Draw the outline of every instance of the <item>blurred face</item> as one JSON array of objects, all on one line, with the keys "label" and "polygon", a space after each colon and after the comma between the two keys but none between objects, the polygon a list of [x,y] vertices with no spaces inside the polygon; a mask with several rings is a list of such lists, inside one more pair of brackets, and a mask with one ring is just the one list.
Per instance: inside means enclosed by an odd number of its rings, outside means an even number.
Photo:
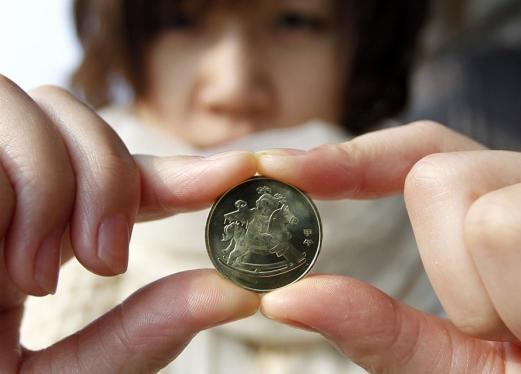
[{"label": "blurred face", "polygon": [[145,60],[147,89],[145,95],[136,104],[137,112],[149,122],[159,125],[199,147],[216,145],[262,129],[294,126],[313,119],[318,119],[334,123],[340,120],[342,90],[345,85],[347,51],[341,49],[332,0],[260,0],[246,2],[236,1],[237,5],[228,5],[213,1],[202,10],[196,7],[194,1],[186,1],[172,17],[168,24],[152,41]]}]

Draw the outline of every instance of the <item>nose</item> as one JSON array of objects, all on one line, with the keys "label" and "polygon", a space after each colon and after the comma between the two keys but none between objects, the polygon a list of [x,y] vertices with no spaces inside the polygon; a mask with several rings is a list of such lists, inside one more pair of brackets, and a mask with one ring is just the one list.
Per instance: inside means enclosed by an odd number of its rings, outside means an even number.
[{"label": "nose", "polygon": [[257,58],[258,52],[256,44],[243,28],[236,26],[230,26],[219,35],[208,49],[207,55],[203,63],[201,79],[197,95],[198,102],[205,110],[214,114],[232,117],[248,117],[257,116],[267,111],[270,104],[270,97],[266,77]]}]

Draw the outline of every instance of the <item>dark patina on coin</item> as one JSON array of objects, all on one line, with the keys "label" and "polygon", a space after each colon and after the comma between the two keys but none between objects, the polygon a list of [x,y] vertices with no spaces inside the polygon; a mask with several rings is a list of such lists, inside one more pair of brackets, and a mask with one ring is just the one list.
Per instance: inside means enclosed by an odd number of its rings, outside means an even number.
[{"label": "dark patina on coin", "polygon": [[319,214],[311,199],[295,187],[267,177],[257,176],[243,182],[231,189],[217,200],[210,211],[206,226],[206,244],[209,256],[218,271],[233,282],[247,289],[259,292],[266,292],[292,283],[302,278],[314,264],[318,256],[322,239],[322,230]]}]

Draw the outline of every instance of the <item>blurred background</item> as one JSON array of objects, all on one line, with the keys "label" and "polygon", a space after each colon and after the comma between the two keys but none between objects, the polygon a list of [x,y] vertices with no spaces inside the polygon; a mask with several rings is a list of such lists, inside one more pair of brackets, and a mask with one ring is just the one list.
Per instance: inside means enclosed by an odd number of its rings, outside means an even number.
[{"label": "blurred background", "polygon": [[63,85],[67,85],[69,75],[75,66],[79,62],[81,50],[75,36],[72,14],[72,0],[48,0],[44,1],[30,0],[20,0],[16,1],[0,0],[0,72],[16,82],[25,89],[48,83]]},{"label": "blurred background", "polygon": [[[405,121],[428,118],[442,122],[495,148],[520,149],[521,135],[521,0],[434,0],[431,21],[424,34],[423,51],[413,84],[413,96],[408,110],[399,121]],[[75,36],[72,19],[71,0],[20,0],[16,1],[0,0],[0,72],[14,80],[25,89],[48,83],[67,86],[69,74],[78,62],[81,52]]]},{"label": "blurred background", "polygon": [[401,120],[406,121],[427,118],[441,122],[493,148],[521,150],[521,0],[434,0],[431,21],[424,38],[424,58],[417,70],[413,85],[413,97],[407,112]]}]

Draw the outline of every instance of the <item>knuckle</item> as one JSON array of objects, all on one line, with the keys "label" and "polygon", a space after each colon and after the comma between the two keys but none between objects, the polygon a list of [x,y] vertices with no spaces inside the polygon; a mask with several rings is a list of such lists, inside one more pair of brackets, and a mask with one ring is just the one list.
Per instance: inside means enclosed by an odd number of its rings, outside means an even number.
[{"label": "knuckle", "polygon": [[81,332],[76,332],[70,336],[71,346],[71,354],[74,359],[70,361],[70,368],[71,372],[79,372],[77,373],[85,372],[88,368],[88,364],[85,360],[85,355],[83,355],[82,346],[82,337]]},{"label": "knuckle", "polygon": [[128,326],[128,322],[125,316],[123,307],[120,304],[115,310],[116,323],[116,327],[114,330],[114,337],[118,346],[118,350],[122,352],[124,356],[130,356],[134,354],[136,350],[136,346],[133,342],[133,338]]},{"label": "knuckle", "polygon": [[334,145],[335,148],[335,152],[340,153],[346,154],[349,156],[348,159],[355,163],[359,163],[359,161],[363,159],[363,154],[370,152],[370,147],[364,147],[363,142],[361,142],[359,138],[355,138],[339,145]]},{"label": "knuckle", "polygon": [[330,160],[351,160],[355,158],[358,153],[359,149],[356,145],[350,144],[354,141],[351,141],[341,144],[326,143],[312,149],[311,152],[318,153],[322,156],[320,157]]},{"label": "knuckle", "polygon": [[439,152],[444,151],[460,151],[469,150],[486,149],[486,147],[442,124],[432,121],[426,120],[422,121],[414,122],[408,125],[413,129],[426,144],[430,144],[431,147]]},{"label": "knuckle", "polygon": [[358,138],[351,139],[353,140],[338,144],[326,144],[322,146],[324,150],[327,150],[330,155],[332,160],[336,160],[337,167],[339,167],[339,171],[344,171],[348,173],[350,170],[365,169],[364,166],[369,160],[373,159],[373,152],[375,151],[373,147],[368,147],[363,141]]},{"label": "knuckle", "polygon": [[0,75],[0,97],[3,96],[12,96],[16,97],[20,95],[24,96],[23,90],[13,81],[6,76],[1,74]]},{"label": "knuckle", "polygon": [[32,89],[27,92],[32,97],[36,99],[49,99],[58,98],[66,96],[70,96],[70,93],[65,89],[55,85],[43,85]]},{"label": "knuckle", "polygon": [[426,120],[417,121],[409,124],[409,125],[418,131],[422,132],[427,136],[436,136],[445,134],[449,132],[449,129],[444,125],[440,123],[434,121]]},{"label": "knuckle", "polygon": [[114,148],[107,148],[105,151],[94,156],[95,158],[91,163],[93,166],[92,170],[95,179],[100,185],[109,187],[120,186],[124,186],[124,188],[117,188],[118,196],[125,197],[130,197],[134,198],[139,193],[140,179],[140,173],[132,157],[123,154]]},{"label": "knuckle", "polygon": [[[386,344],[390,350],[398,352],[394,365],[396,369],[407,366],[416,356],[421,346],[421,338],[422,326],[425,322],[425,320],[420,320],[416,323],[408,325],[402,320],[407,317],[403,313],[403,311],[399,311],[399,306],[396,300],[392,300],[391,302],[394,319],[392,334],[389,335],[389,339]],[[384,372],[384,368],[380,366],[376,372]],[[405,345],[404,342],[408,342]]]},{"label": "knuckle", "polygon": [[44,172],[36,168],[29,168],[27,167],[22,176],[18,176],[17,181],[15,181],[15,187],[17,199],[26,209],[30,209],[31,211],[46,210],[52,206],[56,207],[60,207],[67,212],[72,208],[74,198],[75,182],[74,178],[71,173],[65,173],[58,171],[53,173],[49,172]]},{"label": "knuckle", "polygon": [[512,202],[493,193],[481,197],[471,206],[467,214],[465,225],[465,233],[467,242],[474,243],[480,243],[480,245],[469,245],[469,251],[474,252],[487,252],[481,254],[487,254],[495,256],[500,256],[502,251],[510,250],[514,248],[518,248],[521,243],[521,228],[519,224],[520,217],[516,210],[512,207]]},{"label": "knuckle", "polygon": [[130,179],[135,179],[138,175],[137,167],[132,158],[122,154],[117,149],[111,148],[97,156],[100,167],[100,171],[108,178],[115,180],[125,179],[126,182]]},{"label": "knuckle", "polygon": [[13,82],[8,78],[5,75],[1,74],[0,75],[0,89],[2,89],[5,87],[11,87],[13,86]]}]

